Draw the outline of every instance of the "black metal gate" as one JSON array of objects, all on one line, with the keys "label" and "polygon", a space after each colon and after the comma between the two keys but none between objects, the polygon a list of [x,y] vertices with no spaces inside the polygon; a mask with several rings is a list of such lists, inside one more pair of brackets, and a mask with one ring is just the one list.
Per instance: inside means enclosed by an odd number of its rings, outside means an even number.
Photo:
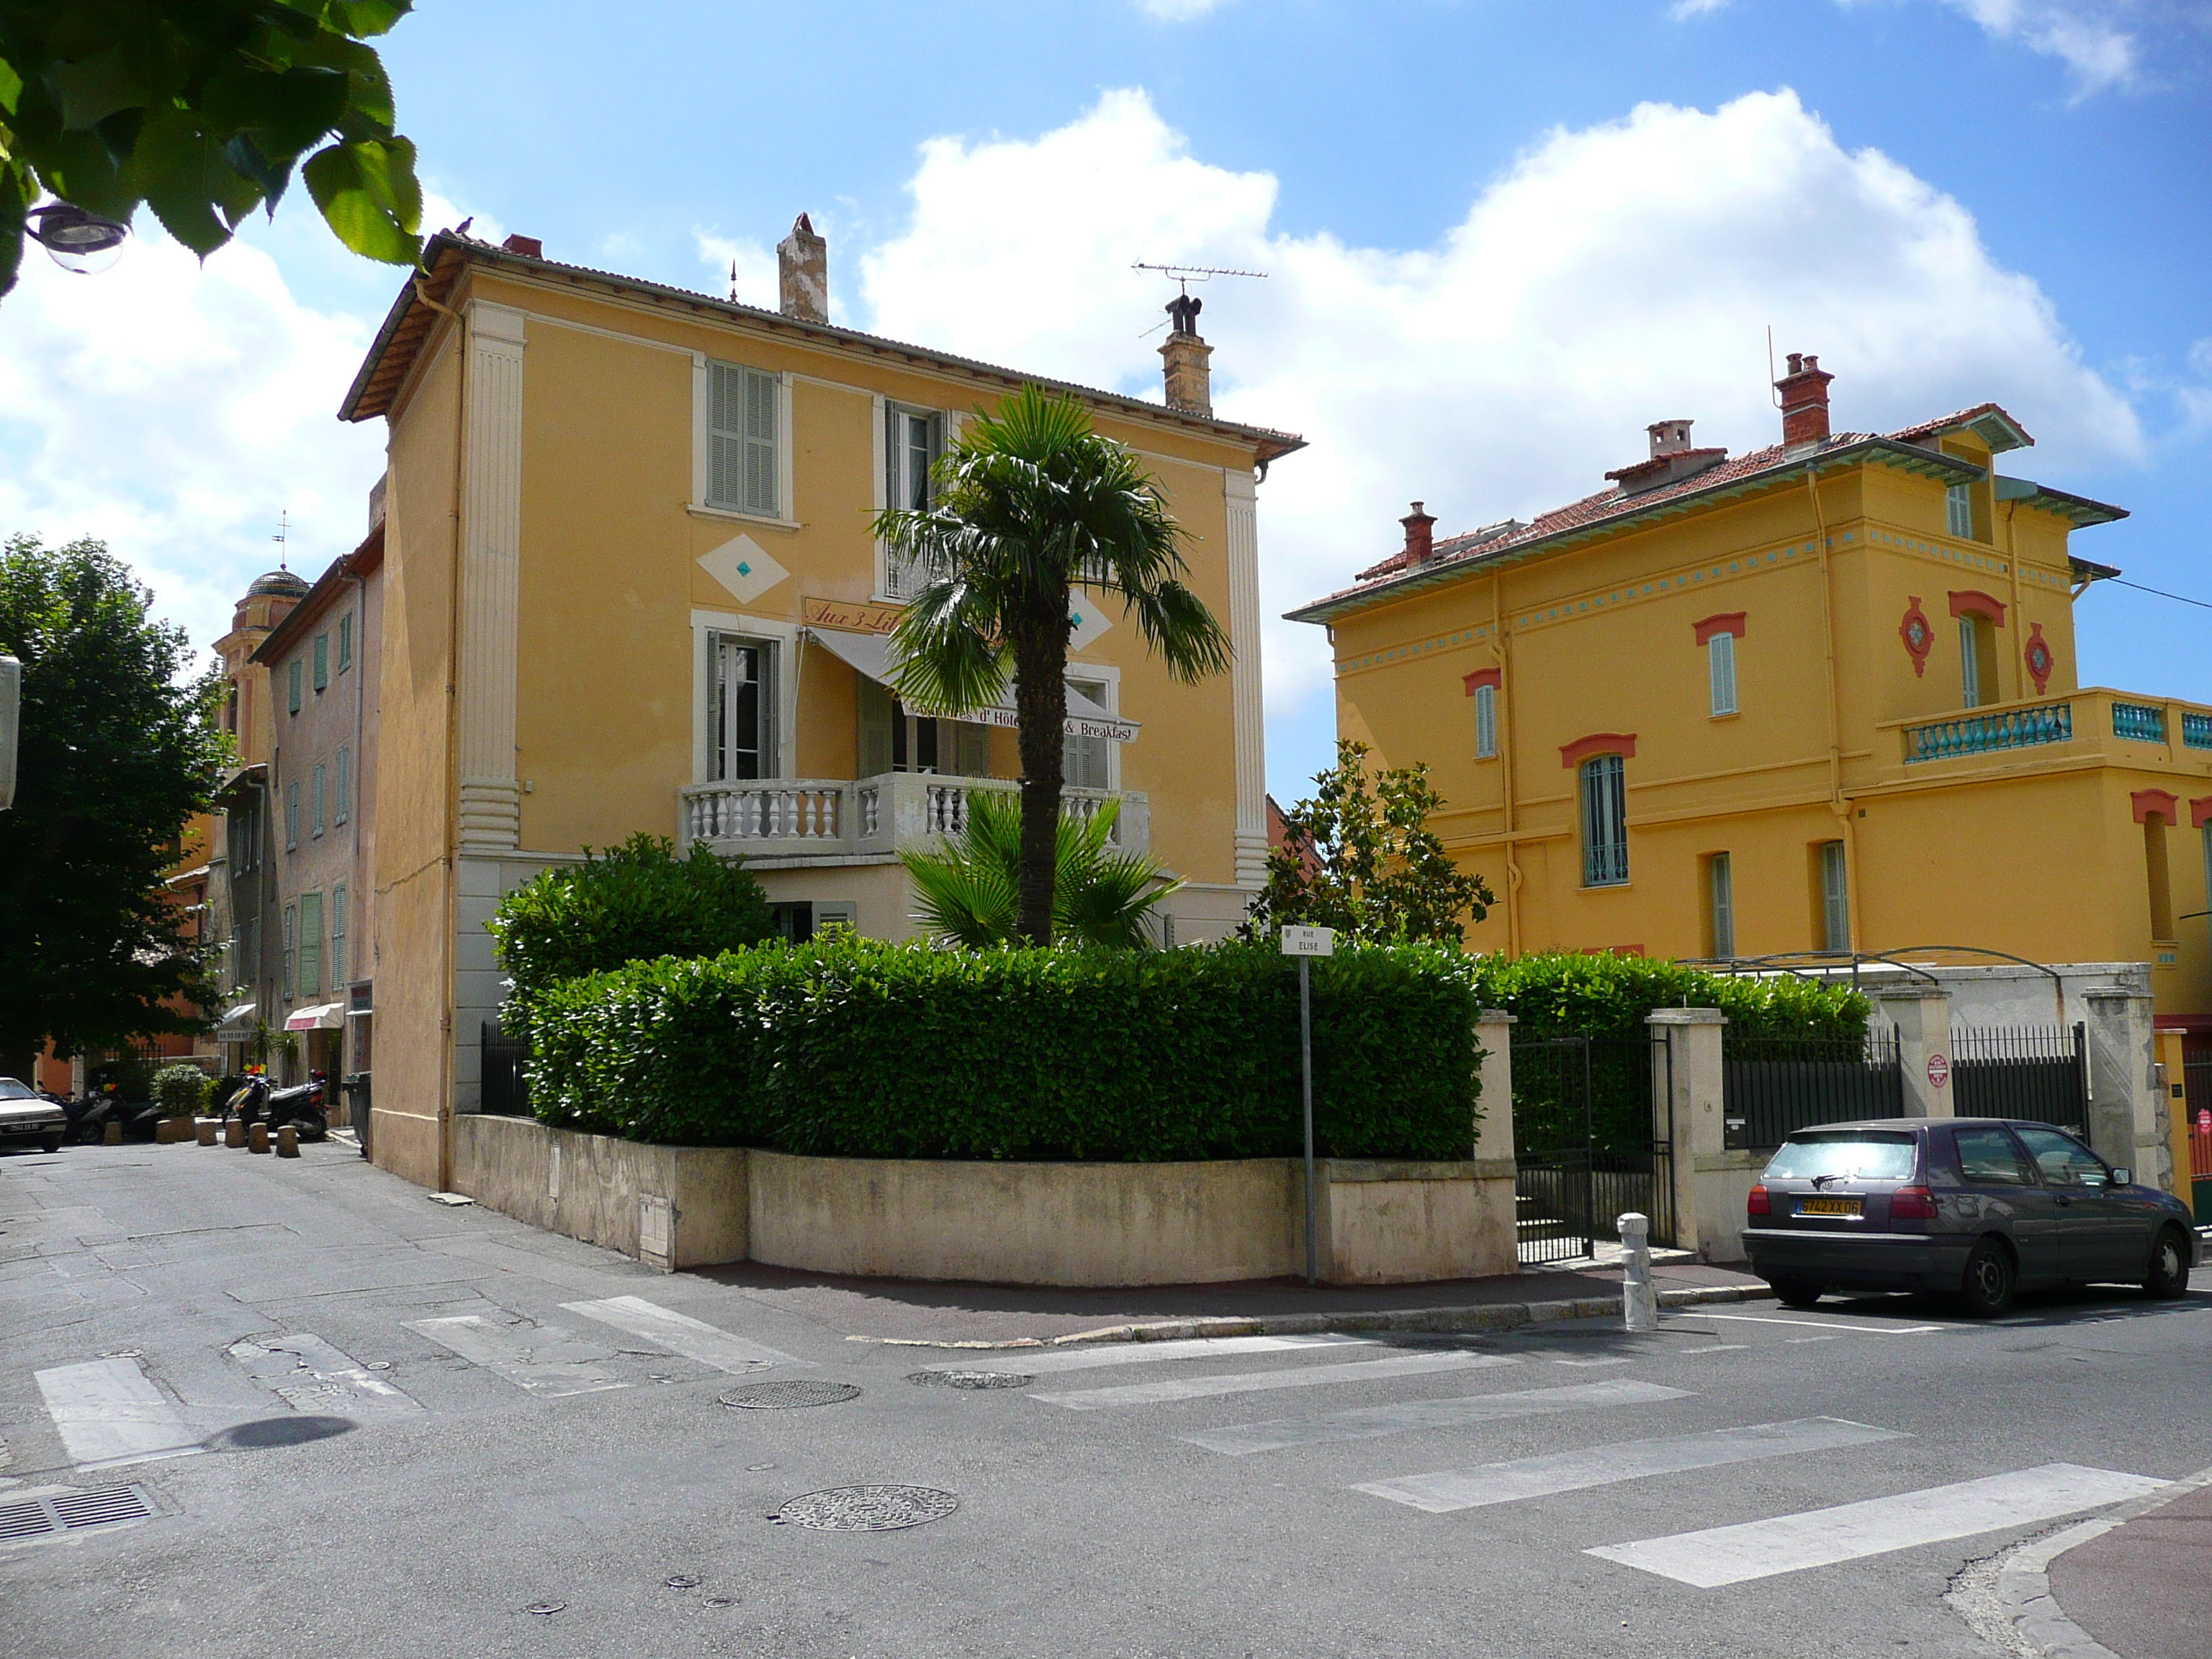
[{"label": "black metal gate", "polygon": [[2038,1026],[1978,1030],[1959,1028],[1952,1031],[1952,1060],[1954,1111],[1960,1116],[1990,1116],[2034,1120],[2086,1134],[2087,1128],[2088,1073],[2085,1024],[2070,1027]]},{"label": "black metal gate", "polygon": [[1616,1217],[1632,1210],[1650,1218],[1652,1243],[1671,1247],[1674,1237],[1671,1152],[1671,1086],[1662,1135],[1652,1068],[1668,1064],[1666,1045],[1641,1037],[1612,1038],[1573,1035],[1515,1042],[1511,1049],[1518,1256],[1524,1266],[1589,1259],[1600,1240],[1617,1237]]}]

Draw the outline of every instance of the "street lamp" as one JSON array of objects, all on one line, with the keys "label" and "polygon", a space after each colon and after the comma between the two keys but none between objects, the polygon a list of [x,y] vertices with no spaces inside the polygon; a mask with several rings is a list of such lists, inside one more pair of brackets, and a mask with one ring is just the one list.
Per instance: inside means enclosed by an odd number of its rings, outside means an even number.
[{"label": "street lamp", "polygon": [[29,234],[45,246],[57,264],[75,274],[98,274],[112,267],[119,258],[128,231],[126,226],[66,202],[55,202],[31,210],[26,216]]}]

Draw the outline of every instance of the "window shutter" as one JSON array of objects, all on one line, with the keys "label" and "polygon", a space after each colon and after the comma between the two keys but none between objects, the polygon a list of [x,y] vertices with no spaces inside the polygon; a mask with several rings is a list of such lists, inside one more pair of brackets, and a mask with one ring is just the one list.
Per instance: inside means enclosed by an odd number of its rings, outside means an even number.
[{"label": "window shutter", "polygon": [[1496,687],[1486,684],[1475,689],[1475,750],[1478,758],[1494,758],[1498,751],[1496,711]]},{"label": "window shutter", "polygon": [[774,375],[746,368],[743,373],[744,509],[773,517],[778,514],[776,437],[777,380]]},{"label": "window shutter", "polygon": [[1821,844],[1821,864],[1826,939],[1825,949],[1835,952],[1850,949],[1845,848],[1841,840]]},{"label": "window shutter", "polygon": [[350,748],[343,747],[337,752],[336,763],[334,820],[342,825],[349,821],[350,810]]},{"label": "window shutter", "polygon": [[334,991],[343,984],[345,976],[344,963],[344,948],[347,919],[347,889],[343,884],[335,884],[331,891],[331,917],[330,939],[331,982]]},{"label": "window shutter", "polygon": [[892,740],[893,704],[889,689],[871,679],[861,678],[858,686],[857,775],[865,778],[886,775],[893,770]]},{"label": "window shutter", "polygon": [[338,636],[337,666],[342,673],[351,666],[353,656],[353,636],[354,617],[349,612],[340,619]]},{"label": "window shutter", "polygon": [[1714,634],[1708,643],[1711,711],[1716,717],[1737,713],[1737,702],[1734,655],[1735,635],[1726,632]]},{"label": "window shutter", "polygon": [[312,835],[319,837],[325,830],[325,791],[326,767],[319,763],[312,772],[311,816]]},{"label": "window shutter", "polygon": [[1720,852],[1711,856],[1710,866],[1713,952],[1717,957],[1732,957],[1735,952],[1733,914],[1732,875],[1730,854]]},{"label": "window shutter", "polygon": [[320,892],[303,895],[300,902],[299,964],[299,991],[301,995],[313,995],[320,992],[323,905]]},{"label": "window shutter", "polygon": [[742,481],[744,456],[742,398],[744,371],[732,365],[710,364],[709,459],[709,502],[733,508],[743,505]]},{"label": "window shutter", "polygon": [[330,676],[330,641],[327,633],[315,635],[313,642],[313,689],[319,693],[326,689]]},{"label": "window shutter", "polygon": [[288,708],[290,714],[297,715],[302,705],[302,663],[295,658],[289,664],[288,680]]},{"label": "window shutter", "polygon": [[296,849],[298,842],[300,805],[300,784],[295,781],[287,786],[286,807],[286,845],[288,850]]},{"label": "window shutter", "polygon": [[283,914],[283,994],[289,1001],[295,994],[296,973],[295,950],[296,906],[286,906]]},{"label": "window shutter", "polygon": [[895,405],[886,404],[884,453],[885,462],[884,502],[889,508],[902,508],[910,505],[901,486],[902,476],[904,412]]},{"label": "window shutter", "polygon": [[1983,702],[1977,620],[1971,613],[1959,617],[1961,659],[1963,705],[1967,708],[1978,707]]}]

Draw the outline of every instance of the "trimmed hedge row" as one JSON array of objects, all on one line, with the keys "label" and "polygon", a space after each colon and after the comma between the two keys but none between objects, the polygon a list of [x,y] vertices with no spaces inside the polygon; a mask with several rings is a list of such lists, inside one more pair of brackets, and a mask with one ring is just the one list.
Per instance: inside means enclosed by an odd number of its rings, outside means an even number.
[{"label": "trimmed hedge row", "polygon": [[[531,1097],[547,1121],[647,1141],[756,1145],[797,1153],[890,1158],[1052,1158],[1139,1161],[1291,1156],[1302,1148],[1297,969],[1271,946],[1237,945],[1160,953],[1086,950],[951,951],[842,937],[794,949],[767,945],[707,959],[641,962],[545,988],[534,1000]],[[1354,947],[1313,965],[1316,1146],[1325,1156],[1425,1159],[1469,1158],[1477,1110],[1476,959],[1430,946]]]},{"label": "trimmed hedge row", "polygon": [[1575,953],[1544,953],[1509,959],[1495,956],[1473,959],[1477,994],[1481,1006],[1504,1009],[1517,1017],[1516,1038],[1584,1034],[1595,1036],[1642,1036],[1646,1015],[1656,1008],[1675,1006],[1719,1007],[1727,1017],[1729,1036],[1856,1039],[1864,1036],[1872,1006],[1864,996],[1848,988],[1787,976],[1762,979],[1720,975],[1673,962],[1647,957]]}]

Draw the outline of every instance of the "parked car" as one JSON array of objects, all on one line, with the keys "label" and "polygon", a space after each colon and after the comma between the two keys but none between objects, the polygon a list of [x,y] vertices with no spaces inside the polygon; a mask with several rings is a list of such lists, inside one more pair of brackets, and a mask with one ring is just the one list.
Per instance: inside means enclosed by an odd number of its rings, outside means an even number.
[{"label": "parked car", "polygon": [[69,1126],[64,1109],[40,1092],[16,1079],[0,1077],[0,1146],[36,1141],[46,1153],[58,1151]]},{"label": "parked car", "polygon": [[1826,1289],[1920,1291],[1954,1294],[1978,1316],[2003,1313],[2019,1289],[2092,1282],[2140,1285],[2153,1297],[2181,1296],[2203,1251],[2189,1208],[2170,1194],[2133,1182],[2131,1170],[2109,1165],[2075,1137],[2049,1124],[1998,1119],[1895,1119],[1821,1126],[1794,1133],[1776,1153],[1748,1196],[1743,1243],[1753,1269],[1790,1307],[1811,1307]]}]

